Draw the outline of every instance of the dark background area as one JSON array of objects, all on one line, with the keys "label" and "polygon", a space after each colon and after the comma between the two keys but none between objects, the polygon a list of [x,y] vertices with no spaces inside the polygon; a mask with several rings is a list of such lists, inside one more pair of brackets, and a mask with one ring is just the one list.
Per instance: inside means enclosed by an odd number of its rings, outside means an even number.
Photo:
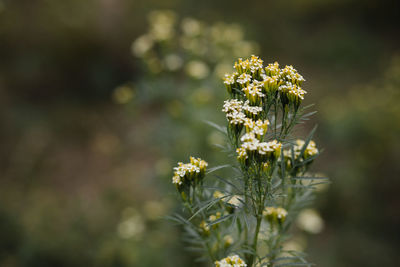
[{"label": "dark background area", "polygon": [[[180,128],[167,123],[173,116],[165,117],[171,106],[162,99],[141,101],[144,90],[139,85],[156,81],[161,74],[149,77],[140,61],[131,54],[131,42],[148,30],[147,14],[156,9],[171,9],[180,17],[192,17],[210,24],[220,22],[241,24],[247,38],[258,42],[261,56],[267,63],[277,60],[282,64],[293,64],[306,79],[307,103],[316,103],[315,109],[319,111],[307,128],[318,122],[317,143],[325,150],[313,168],[328,175],[333,182],[329,189],[318,196],[316,206],[325,222],[325,229],[318,235],[306,235],[308,258],[319,266],[397,266],[399,262],[400,236],[400,168],[398,162],[400,158],[400,104],[400,2],[384,0],[292,0],[270,1],[114,0],[60,1],[0,0],[0,266],[192,266],[190,254],[184,252],[177,228],[158,218],[173,210],[173,188],[168,181],[174,160],[181,160],[189,154],[178,144],[174,152],[162,140],[178,140],[179,129],[193,136],[190,142],[197,142],[211,158],[218,152],[203,144],[204,138],[197,130],[210,131],[203,125],[190,126],[178,118]],[[123,105],[113,101],[113,94],[120,85],[136,83],[132,103]],[[206,106],[215,112],[218,121],[224,121],[219,106]],[[225,90],[222,83],[213,90]],[[222,103],[223,98],[215,98],[216,103]],[[174,85],[169,92],[174,97]]]}]

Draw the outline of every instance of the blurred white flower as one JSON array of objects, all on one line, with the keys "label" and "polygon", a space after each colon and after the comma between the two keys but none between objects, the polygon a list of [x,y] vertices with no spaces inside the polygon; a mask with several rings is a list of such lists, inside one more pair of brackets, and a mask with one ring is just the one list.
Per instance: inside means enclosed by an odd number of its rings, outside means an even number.
[{"label": "blurred white flower", "polygon": [[155,170],[158,176],[159,175],[166,175],[170,174],[170,170],[172,167],[172,165],[169,159],[167,158],[162,158],[158,160],[155,165]]},{"label": "blurred white flower", "polygon": [[159,41],[164,41],[170,39],[174,34],[174,27],[176,19],[176,14],[172,11],[168,10],[164,10],[162,11],[154,11],[149,14],[148,19],[150,23],[150,33],[154,38],[155,39]]},{"label": "blurred white flower", "polygon": [[236,24],[227,25],[227,26],[225,30],[224,35],[226,41],[231,42],[239,41],[243,39],[244,34],[243,30],[241,26],[237,24]]},{"label": "blurred white flower", "polygon": [[219,63],[221,64],[217,64],[214,71],[215,76],[219,78],[222,77],[227,73],[231,72],[232,68],[232,65],[227,63]]},{"label": "blurred white flower", "polygon": [[175,54],[169,54],[165,57],[164,61],[165,67],[166,69],[171,71],[175,71],[182,67],[183,63],[183,59],[179,56]]},{"label": "blurred white flower", "polygon": [[193,54],[199,56],[205,56],[206,52],[207,54],[208,44],[207,45],[206,40],[203,38],[195,38],[184,36],[180,38],[180,44],[182,47],[183,48]]},{"label": "blurred white flower", "polygon": [[152,47],[154,43],[152,37],[148,35],[143,35],[139,37],[132,43],[131,50],[134,55],[138,57],[143,57]]},{"label": "blurred white flower", "polygon": [[307,209],[302,211],[299,215],[297,219],[297,224],[299,228],[305,231],[313,234],[317,234],[321,232],[323,230],[324,226],[324,222],[316,210],[312,209]]},{"label": "blurred white flower", "polygon": [[190,61],[186,66],[186,70],[187,74],[196,79],[202,79],[206,78],[209,74],[210,71],[208,66],[202,61],[196,60],[192,60],[194,61]]},{"label": "blurred white flower", "polygon": [[257,43],[248,41],[241,41],[234,44],[233,51],[234,56],[239,57],[245,57],[248,55],[254,54],[258,54],[259,50],[259,46]]},{"label": "blurred white flower", "polygon": [[167,209],[165,201],[161,202],[162,201],[147,201],[144,205],[144,211],[147,218],[151,220],[156,220],[161,218],[165,213]]},{"label": "blurred white flower", "polygon": [[196,89],[191,96],[191,100],[192,100],[194,104],[198,105],[202,105],[207,103],[213,98],[212,91],[207,88],[205,88],[201,87],[201,88]]},{"label": "blurred white flower", "polygon": [[201,32],[201,24],[199,21],[192,18],[184,18],[182,21],[182,25],[181,25],[183,33],[188,36],[196,36],[200,34]]},{"label": "blurred white flower", "polygon": [[134,92],[132,87],[127,85],[121,85],[114,89],[112,96],[113,99],[115,103],[120,104],[125,104],[129,102],[134,96]]},{"label": "blurred white flower", "polygon": [[141,234],[145,231],[145,225],[144,221],[142,217],[137,211],[132,208],[128,208],[124,210],[121,222],[119,223],[117,228],[117,232],[120,237],[124,239],[135,238],[140,238]]},{"label": "blurred white flower", "polygon": [[[288,251],[304,251],[306,248],[306,242],[304,238],[298,238],[289,241],[283,244],[283,250]],[[288,256],[290,255],[289,253]]]}]

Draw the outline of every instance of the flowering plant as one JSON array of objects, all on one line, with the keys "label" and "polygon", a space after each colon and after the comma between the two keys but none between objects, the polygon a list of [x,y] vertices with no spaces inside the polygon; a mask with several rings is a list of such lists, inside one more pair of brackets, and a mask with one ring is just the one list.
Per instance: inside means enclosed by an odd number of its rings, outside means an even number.
[{"label": "flowering plant", "polygon": [[[224,150],[236,159],[234,164],[219,166],[206,170],[208,163],[199,158],[190,157],[190,163],[179,163],[174,169],[173,183],[176,187],[184,206],[185,216],[177,214],[169,218],[183,225],[186,231],[186,240],[190,245],[188,249],[200,252],[203,259],[209,259],[218,266],[311,266],[305,259],[303,253],[285,249],[282,244],[289,238],[288,231],[300,211],[309,205],[313,198],[313,189],[319,184],[328,182],[326,178],[307,173],[310,165],[320,153],[314,141],[311,140],[316,128],[314,128],[305,140],[295,139],[293,135],[293,127],[307,120],[314,112],[304,113],[308,107],[300,108],[306,92],[302,87],[304,79],[291,65],[281,68],[277,62],[264,67],[263,62],[259,57],[253,56],[245,60],[240,59],[234,64],[235,73],[225,75],[224,81],[229,97],[224,103],[222,111],[226,113],[227,128],[209,123],[226,135],[228,141]],[[205,179],[205,176],[223,168],[230,168],[233,174],[227,179],[214,174],[215,179]]]}]

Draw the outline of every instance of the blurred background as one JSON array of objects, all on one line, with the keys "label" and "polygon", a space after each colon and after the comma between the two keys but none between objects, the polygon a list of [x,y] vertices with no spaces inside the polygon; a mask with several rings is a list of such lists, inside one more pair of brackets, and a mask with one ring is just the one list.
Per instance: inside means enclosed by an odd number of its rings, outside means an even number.
[{"label": "blurred background", "polygon": [[316,116],[298,132],[303,135],[316,124],[320,125],[315,139],[324,152],[314,165],[314,170],[328,175],[334,182],[327,188],[321,189],[314,208],[301,215],[291,246],[309,253],[308,259],[320,266],[398,266],[400,245],[400,142],[400,2],[385,0],[310,0],[250,1],[138,0],[78,0],[62,1],[0,0],[0,266],[196,266],[192,255],[184,250],[178,228],[160,218],[176,209],[174,189],[170,182],[172,169],[176,161],[186,161],[189,155],[201,156],[213,166],[226,162],[225,156],[213,145],[224,142],[224,138],[204,123],[205,119],[225,124],[221,107],[226,93],[220,78],[239,56],[259,55],[268,63],[278,60],[282,65],[291,64],[305,77],[306,104],[315,103]]}]

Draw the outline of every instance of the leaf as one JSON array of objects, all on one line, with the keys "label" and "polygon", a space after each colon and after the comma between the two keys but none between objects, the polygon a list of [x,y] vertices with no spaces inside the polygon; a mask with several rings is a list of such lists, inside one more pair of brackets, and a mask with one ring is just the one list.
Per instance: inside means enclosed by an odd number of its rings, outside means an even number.
[{"label": "leaf", "polygon": [[203,252],[204,250],[204,248],[200,247],[195,247],[187,246],[186,245],[185,250],[195,252]]},{"label": "leaf", "polygon": [[172,221],[179,224],[182,224],[182,222],[174,217],[172,216],[164,216],[163,218],[167,220]]},{"label": "leaf", "polygon": [[301,116],[301,118],[302,120],[307,119],[308,121],[308,117],[309,117],[317,113],[317,111],[313,111],[308,113],[307,113]]},{"label": "leaf", "polygon": [[290,257],[283,257],[277,258],[273,260],[269,261],[272,263],[286,260],[300,260],[298,259],[302,260],[302,257],[298,256],[294,256]]},{"label": "leaf", "polygon": [[213,167],[209,169],[208,170],[206,173],[207,174],[209,174],[223,168],[229,167],[232,165],[227,164],[225,165],[221,165]]},{"label": "leaf", "polygon": [[313,188],[309,185],[292,184],[289,185],[287,185],[287,187],[296,188],[311,189]]},{"label": "leaf", "polygon": [[223,196],[223,197],[210,200],[209,202],[197,210],[188,220],[189,221],[191,220],[202,211],[206,209],[209,209],[210,208],[221,200],[230,196],[231,195],[227,195]]},{"label": "leaf", "polygon": [[209,260],[207,256],[201,256],[203,257],[199,257],[194,260],[196,262],[204,262],[209,261]]},{"label": "leaf", "polygon": [[324,182],[319,182],[310,184],[311,186],[315,186],[323,184],[330,184],[333,182],[329,181],[322,181]]},{"label": "leaf", "polygon": [[164,217],[165,219],[174,221],[180,223],[178,224],[190,225],[190,222],[178,214],[175,214],[171,216],[166,216]]},{"label": "leaf", "polygon": [[185,230],[186,230],[188,234],[190,234],[192,238],[197,238],[195,239],[201,240],[201,238],[197,231],[196,232],[193,228],[192,230],[192,226],[188,227],[190,226],[186,227],[185,226]]},{"label": "leaf", "polygon": [[204,120],[204,122],[217,130],[225,134],[227,134],[227,132],[226,127],[221,126],[213,122],[206,120]]},{"label": "leaf", "polygon": [[329,180],[329,178],[327,177],[294,177],[290,179],[299,180]]},{"label": "leaf", "polygon": [[220,223],[229,219],[229,218],[233,217],[233,214],[230,214],[226,215],[220,218],[209,223],[208,222],[208,226],[210,226]]},{"label": "leaf", "polygon": [[284,180],[286,176],[286,169],[284,155],[283,150],[281,154],[280,157],[281,155],[281,162],[280,160],[281,167],[280,165],[281,169],[280,167],[281,171],[281,179]]},{"label": "leaf", "polygon": [[317,125],[315,125],[313,129],[311,131],[306,139],[304,144],[300,152],[300,155],[304,155],[304,153],[314,134],[317,128]]},{"label": "leaf", "polygon": [[231,186],[239,192],[241,192],[241,191],[236,185],[229,181],[223,178],[216,175],[215,176],[216,178],[227,184]]},{"label": "leaf", "polygon": [[236,213],[234,213],[231,225],[229,226],[229,230],[232,231],[235,226],[236,222],[237,222],[238,214]]},{"label": "leaf", "polygon": [[305,112],[303,111],[313,106],[315,106],[315,104],[313,103],[311,104],[310,104],[301,108],[301,112]]},{"label": "leaf", "polygon": [[276,267],[291,266],[312,266],[315,264],[307,263],[303,263],[299,262],[301,263],[286,263],[275,265],[273,266]]},{"label": "leaf", "polygon": [[278,188],[282,183],[283,180],[279,180],[274,184],[272,186],[272,190],[278,189]]},{"label": "leaf", "polygon": [[298,161],[295,165],[295,167],[297,167],[305,165],[310,162],[312,161],[320,155],[321,154],[320,152],[318,153],[317,154],[306,159],[301,161]]},{"label": "leaf", "polygon": [[247,230],[249,230],[250,229],[248,219],[247,221],[247,217],[246,214],[242,213],[241,213],[243,220],[245,223]]},{"label": "leaf", "polygon": [[220,144],[213,144],[214,146],[219,148],[223,150],[221,151],[229,151],[229,147],[226,147]]}]

